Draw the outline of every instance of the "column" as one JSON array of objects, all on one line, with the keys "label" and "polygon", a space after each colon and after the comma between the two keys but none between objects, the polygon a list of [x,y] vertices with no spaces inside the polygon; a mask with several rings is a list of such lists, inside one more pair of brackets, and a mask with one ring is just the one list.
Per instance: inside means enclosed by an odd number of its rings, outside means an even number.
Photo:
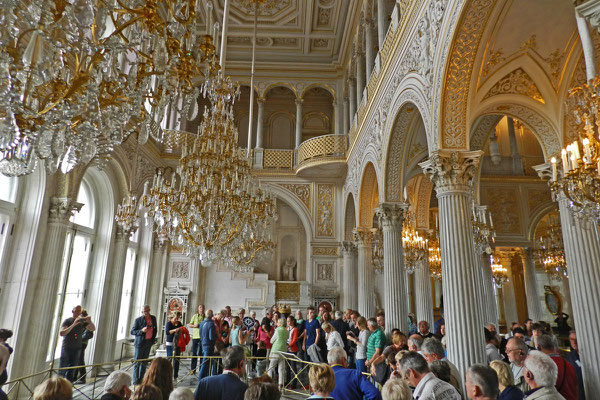
[{"label": "column", "polygon": [[[164,281],[167,264],[167,241],[166,239],[155,236],[154,240],[152,257],[150,269],[150,276],[148,282],[148,286],[145,303],[150,306],[152,314],[156,315],[158,320],[162,314],[162,297],[164,285]],[[136,312],[140,312],[140,310],[135,310]]]},{"label": "column", "polygon": [[486,253],[481,254],[482,262],[482,268],[483,284],[486,307],[486,314],[484,318],[484,322],[486,325],[491,323],[495,325],[498,330],[498,310],[496,302],[496,297],[494,291],[494,287],[492,274],[490,256]]},{"label": "column", "polygon": [[373,69],[374,63],[374,53],[375,53],[374,49],[375,45],[374,46],[373,29],[373,21],[370,17],[365,20],[365,32],[366,50],[365,48],[366,56],[366,82],[368,82],[370,78]]},{"label": "column", "polygon": [[524,175],[524,172],[522,160],[518,150],[516,137],[513,118],[507,116],[507,121],[509,137],[509,141],[511,150],[511,155],[513,171],[516,174]]},{"label": "column", "polygon": [[341,134],[340,129],[340,125],[338,122],[339,110],[338,103],[337,99],[333,99],[333,114],[331,119],[334,125],[333,133],[337,135]]},{"label": "column", "polygon": [[349,100],[348,96],[345,96],[343,102],[343,109],[344,113],[343,114],[343,130],[344,134],[348,134],[350,125],[350,117]]},{"label": "column", "polygon": [[482,151],[457,151],[439,150],[434,152],[429,159],[420,164],[426,175],[434,182],[439,208],[440,241],[443,277],[444,314],[446,323],[448,358],[456,364],[463,377],[470,365],[478,363],[486,364],[484,333],[480,323],[482,317],[477,314],[482,300],[475,288],[475,280],[480,278],[473,261],[474,245],[472,235],[471,212],[471,193],[473,180]]},{"label": "column", "polygon": [[594,294],[600,293],[600,240],[598,233],[598,227],[586,219],[576,216],[568,207],[569,200],[560,192],[558,199],[566,260],[568,267],[569,281],[573,313],[573,320],[577,333],[585,390],[588,397],[593,393],[600,393],[600,365],[597,361],[600,357],[600,342],[597,335],[600,330],[600,297]]},{"label": "column", "polygon": [[297,99],[295,100],[296,108],[296,116],[295,139],[295,147],[298,148],[302,142],[302,109],[303,99]]},{"label": "column", "polygon": [[257,137],[256,144],[255,148],[259,149],[263,149],[263,137],[264,115],[264,109],[265,99],[261,97],[257,99],[258,108],[257,115],[257,122],[256,131]]},{"label": "column", "polygon": [[354,78],[349,78],[349,113],[350,111],[349,120],[349,124],[351,127],[357,110],[357,100],[356,79]]},{"label": "column", "polygon": [[365,85],[365,79],[364,58],[364,54],[359,50],[355,53],[356,61],[356,94],[357,106],[356,104],[357,109],[361,106],[363,92]]},{"label": "column", "polygon": [[386,315],[386,334],[391,334],[392,328],[397,328],[404,332],[408,332],[408,328],[407,324],[408,314],[406,284],[406,274],[404,264],[404,257],[402,245],[402,226],[408,206],[406,203],[383,203],[376,210],[376,214],[379,219],[379,225],[383,231],[384,263],[384,307]]},{"label": "column", "polygon": [[428,322],[433,331],[434,324],[433,307],[431,283],[431,279],[429,271],[429,265],[427,260],[423,260],[415,270],[414,275],[414,279],[416,290],[415,302],[416,304],[416,314],[418,321],[424,320]]},{"label": "column", "polygon": [[387,21],[386,23],[387,16],[385,0],[377,0],[377,17],[378,39],[379,49],[382,49],[385,38],[387,31]]},{"label": "column", "polygon": [[[15,358],[13,366],[15,372],[20,372],[19,376],[26,375],[47,368],[46,358],[50,344],[56,342],[59,326],[53,326],[53,320],[56,315],[57,295],[61,290],[60,285],[61,274],[67,230],[70,224],[69,220],[73,214],[81,209],[82,205],[67,197],[62,198],[52,197],[50,201],[48,224],[44,238],[42,262],[40,262],[39,271],[31,290],[30,296],[35,296],[39,301],[35,302],[30,312],[27,335],[19,356]],[[54,348],[50,353],[54,354]]]},{"label": "column", "polygon": [[343,279],[344,301],[344,309],[349,308],[353,310],[357,310],[358,306],[357,291],[358,293],[357,280],[357,266],[355,263],[355,259],[357,250],[356,246],[353,242],[346,241],[342,242],[343,256]]},{"label": "column", "polygon": [[506,321],[507,329],[510,329],[510,325],[514,322],[519,322],[518,319],[517,307],[516,303],[514,281],[512,270],[513,266],[512,259],[514,251],[502,252],[501,261],[502,265],[507,269],[508,275],[508,281],[503,285],[502,289],[504,297],[504,310]]},{"label": "column", "polygon": [[376,312],[375,303],[374,272],[372,265],[372,242],[373,236],[371,231],[367,228],[356,228],[353,232],[358,254],[358,310],[360,314],[366,318],[374,317]]},{"label": "column", "polygon": [[588,19],[591,26],[598,30],[599,28],[597,14],[599,2],[597,1],[587,1],[576,7],[575,13],[578,31],[582,46],[586,68],[586,80],[588,81],[594,78],[597,73],[593,42],[589,30],[587,23]]},{"label": "column", "polygon": [[536,276],[534,260],[533,248],[529,247],[525,247],[521,253],[521,256],[523,260],[524,270],[524,281],[527,301],[528,317],[535,321],[543,320],[543,316],[542,312],[541,303],[537,288]]},{"label": "column", "polygon": [[96,323],[102,328],[97,330],[96,343],[96,347],[99,351],[94,352],[94,363],[110,362],[114,361],[115,347],[117,340],[118,323],[122,296],[123,283],[127,253],[131,231],[124,231],[120,225],[117,225],[112,266],[107,270],[101,311]]}]

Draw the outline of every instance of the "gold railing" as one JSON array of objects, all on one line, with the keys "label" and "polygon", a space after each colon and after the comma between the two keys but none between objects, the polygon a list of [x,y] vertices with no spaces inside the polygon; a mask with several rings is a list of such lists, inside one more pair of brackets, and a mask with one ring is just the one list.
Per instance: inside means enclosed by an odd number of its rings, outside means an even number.
[{"label": "gold railing", "polygon": [[275,282],[276,287],[275,294],[276,300],[300,301],[300,282]]},{"label": "gold railing", "polygon": [[267,149],[264,149],[263,156],[263,169],[277,169],[279,170],[284,169],[293,169],[294,150]]},{"label": "gold railing", "polygon": [[312,138],[300,144],[297,151],[297,164],[299,165],[308,160],[324,157],[345,157],[347,146],[347,135],[334,135],[326,135]]}]

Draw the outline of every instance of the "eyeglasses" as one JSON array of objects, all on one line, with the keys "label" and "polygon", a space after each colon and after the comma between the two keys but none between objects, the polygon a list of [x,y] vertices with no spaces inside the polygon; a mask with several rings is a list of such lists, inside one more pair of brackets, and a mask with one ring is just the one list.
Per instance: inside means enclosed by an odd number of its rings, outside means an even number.
[{"label": "eyeglasses", "polygon": [[505,349],[506,353],[507,353],[515,351],[519,351],[521,349],[516,348],[512,349],[507,348]]}]

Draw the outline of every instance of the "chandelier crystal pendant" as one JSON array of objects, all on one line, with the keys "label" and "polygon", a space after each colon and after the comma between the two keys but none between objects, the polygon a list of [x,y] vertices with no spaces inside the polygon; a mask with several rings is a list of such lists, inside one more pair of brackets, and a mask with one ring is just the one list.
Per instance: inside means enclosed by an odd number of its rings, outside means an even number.
[{"label": "chandelier crystal pendant", "polygon": [[402,244],[404,252],[405,271],[410,274],[414,273],[420,262],[427,259],[428,247],[428,241],[421,236],[414,227],[410,214],[405,220],[402,232]]},{"label": "chandelier crystal pendant", "polygon": [[162,135],[160,124],[170,103],[181,113],[186,111],[198,97],[198,84],[214,75],[218,66],[214,61],[215,48],[209,32],[201,32],[196,14],[197,0],[169,0],[140,2],[132,0],[56,0],[52,1],[6,0],[0,8],[0,132],[0,173],[11,176],[20,176],[33,172],[41,158],[49,174],[59,169],[65,174],[78,164],[87,164],[93,159],[101,165],[107,160],[114,148],[135,131],[140,132],[140,140],[145,141],[150,135],[159,141]]},{"label": "chandelier crystal pendant", "polygon": [[559,282],[568,277],[567,265],[566,264],[561,230],[559,225],[552,224],[544,235],[539,238],[538,244],[535,250],[535,254],[544,267],[544,269],[550,279]]},{"label": "chandelier crystal pendant", "polygon": [[583,124],[583,128],[579,133],[579,137],[561,151],[562,176],[559,175],[557,157],[551,158],[552,170],[552,181],[551,186],[554,192],[562,190],[570,201],[569,206],[576,212],[589,218],[597,224],[600,223],[600,91],[600,77],[597,77],[585,84],[574,88],[570,90],[567,105],[574,114],[577,124]]},{"label": "chandelier crystal pendant", "polygon": [[442,278],[441,253],[438,232],[436,231],[429,236],[428,241],[428,261],[430,273],[431,277],[436,280],[441,281]]},{"label": "chandelier crystal pendant", "polygon": [[477,206],[473,201],[473,214],[472,218],[473,236],[475,247],[478,254],[483,254],[492,255],[492,247],[495,241],[496,234],[494,227],[491,213],[487,208],[487,206]]},{"label": "chandelier crystal pendant", "polygon": [[491,267],[492,271],[492,275],[495,285],[500,288],[506,283],[508,282],[508,272],[506,268],[502,265],[499,259],[494,257]]}]

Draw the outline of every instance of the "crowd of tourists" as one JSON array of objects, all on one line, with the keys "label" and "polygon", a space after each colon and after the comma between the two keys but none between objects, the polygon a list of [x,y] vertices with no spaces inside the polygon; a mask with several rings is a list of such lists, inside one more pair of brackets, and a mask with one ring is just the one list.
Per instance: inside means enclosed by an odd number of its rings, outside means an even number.
[{"label": "crowd of tourists", "polygon": [[[131,333],[135,338],[135,363],[132,376],[122,371],[113,372],[106,381],[103,400],[120,399],[279,399],[283,389],[307,388],[311,394],[310,399],[390,399],[474,399],[585,400],[576,332],[569,332],[570,350],[564,358],[560,353],[557,338],[547,323],[528,320],[523,324],[513,323],[507,335],[499,336],[494,325],[482,328],[485,338],[486,363],[471,365],[463,376],[447,356],[445,322],[443,317],[436,321],[432,332],[427,321],[416,322],[411,314],[408,333],[395,329],[386,330],[385,314],[382,310],[368,319],[353,310],[331,312],[324,306],[294,312],[274,306],[266,310],[260,322],[253,311],[247,317],[244,308],[233,315],[230,306],[216,313],[200,305],[187,324],[181,321],[181,314],[175,311],[165,324],[164,333],[167,358],[155,357],[146,372],[147,360],[157,337],[157,323],[148,306],[144,307],[141,316],[134,321]],[[81,307],[75,307],[73,319],[64,322],[60,333],[63,338],[63,351],[69,349],[62,363],[79,362],[80,353],[73,350],[73,343],[81,340],[82,328],[94,328],[89,317],[80,317]],[[72,383],[77,376],[66,373],[60,378],[49,379],[36,388],[34,399],[70,399],[72,394]],[[174,389],[173,381],[177,381],[181,354],[189,347],[191,351],[190,374],[198,374],[198,381],[195,393],[183,388]],[[0,357],[6,347],[6,332],[0,331]],[[6,356],[0,360],[0,379],[6,376]]]}]

